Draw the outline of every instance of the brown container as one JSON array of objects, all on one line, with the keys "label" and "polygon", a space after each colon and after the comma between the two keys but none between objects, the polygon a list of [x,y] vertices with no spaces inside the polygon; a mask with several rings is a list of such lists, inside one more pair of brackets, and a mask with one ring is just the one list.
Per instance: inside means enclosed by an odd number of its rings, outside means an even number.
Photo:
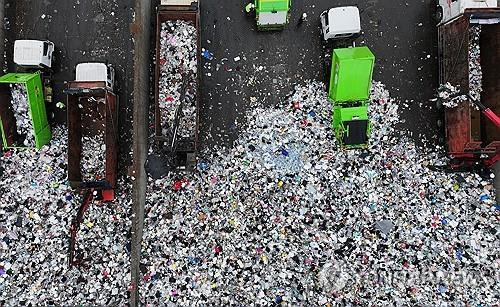
[{"label": "brown container", "polygon": [[[170,140],[167,136],[162,134],[162,125],[160,113],[159,99],[160,65],[160,35],[162,23],[172,20],[179,20],[192,21],[197,30],[197,63],[196,108],[196,115],[195,132],[193,138],[180,138],[177,143],[176,156],[181,165],[187,166],[194,163],[199,144],[199,110],[201,70],[201,40],[200,21],[199,6],[198,2],[192,2],[191,5],[163,5],[159,7],[157,15],[156,40],[156,56],[155,79],[155,140],[161,148],[167,148]],[[164,59],[167,61],[170,59]]]},{"label": "brown container", "polygon": [[[117,177],[118,137],[118,97],[106,87],[105,82],[91,82],[69,81],[65,91],[67,95],[68,150],[68,180],[73,188],[83,188],[90,187],[107,190],[116,188]],[[97,186],[87,182],[82,182],[81,166],[82,152],[82,136],[93,136],[99,133],[103,133],[106,148],[105,153],[105,179],[101,185]],[[95,107],[101,104],[90,101],[91,98],[98,99],[104,99],[104,103],[102,107]]]},{"label": "brown container", "polygon": [[[500,152],[500,134],[497,127],[468,101],[460,103],[458,107],[445,109],[445,125],[447,152],[455,158],[475,156],[485,154],[491,157]],[[473,10],[466,10],[465,14],[454,21],[438,27],[438,39],[439,79],[441,85],[447,82],[453,85],[459,85],[462,91],[469,92],[469,29],[471,15],[475,18],[488,18],[500,16],[500,9],[489,9]],[[500,24],[483,24],[480,38],[481,60],[483,92],[481,94],[481,102],[496,113],[500,114],[500,60]]]}]

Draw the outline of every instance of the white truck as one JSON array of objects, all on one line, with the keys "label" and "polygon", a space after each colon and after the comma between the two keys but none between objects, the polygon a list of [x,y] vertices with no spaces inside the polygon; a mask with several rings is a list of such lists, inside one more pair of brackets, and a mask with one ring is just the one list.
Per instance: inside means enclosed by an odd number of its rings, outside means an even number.
[{"label": "white truck", "polygon": [[14,44],[14,63],[20,66],[25,67],[52,68],[52,59],[54,48],[54,44],[47,40],[42,41],[40,40],[16,40]]},{"label": "white truck", "polygon": [[102,63],[95,63],[87,62],[85,63],[81,63],[76,66],[76,81],[99,81],[106,82],[106,87],[113,91],[114,85],[114,81],[115,75],[114,68],[110,65]]},{"label": "white truck", "polygon": [[327,41],[335,39],[350,38],[355,38],[361,31],[359,9],[355,6],[347,6],[343,7],[335,7],[321,13],[320,17],[323,39]]},{"label": "white truck", "polygon": [[[438,0],[436,16],[438,24],[439,25],[447,24],[460,17],[464,14],[467,9],[486,9],[500,7],[500,0]],[[500,22],[500,18],[494,15],[491,16],[491,18],[485,18],[482,15],[481,18],[474,18],[473,14],[471,17],[470,23],[475,24],[495,24]]]}]

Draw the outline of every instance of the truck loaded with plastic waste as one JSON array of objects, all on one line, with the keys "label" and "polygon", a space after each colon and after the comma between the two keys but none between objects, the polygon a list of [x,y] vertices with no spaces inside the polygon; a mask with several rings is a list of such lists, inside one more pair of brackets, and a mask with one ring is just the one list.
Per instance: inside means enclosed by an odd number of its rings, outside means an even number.
[{"label": "truck loaded with plastic waste", "polygon": [[156,49],[155,88],[154,129],[154,139],[155,143],[148,158],[147,167],[148,172],[154,170],[154,177],[160,176],[172,169],[188,169],[194,167],[198,143],[199,104],[200,56],[201,52],[200,35],[200,18],[198,2],[187,0],[162,0],[157,15]]},{"label": "truck loaded with plastic waste", "polygon": [[16,40],[14,46],[14,60],[17,72],[6,74],[0,77],[0,132],[4,149],[19,147],[34,147],[38,149],[49,142],[51,138],[51,132],[46,113],[46,104],[52,101],[51,73],[52,55],[54,48],[54,44],[48,41],[28,40]]},{"label": "truck loaded with plastic waste", "polygon": [[452,2],[440,0],[437,10],[438,26],[438,49],[440,93],[440,100],[444,106],[445,130],[447,151],[451,159],[450,167],[456,170],[467,169],[478,164],[490,166],[500,159],[500,130],[491,114],[500,114],[500,75],[498,69],[500,65],[500,9],[496,0],[480,1],[473,1],[461,0]]}]

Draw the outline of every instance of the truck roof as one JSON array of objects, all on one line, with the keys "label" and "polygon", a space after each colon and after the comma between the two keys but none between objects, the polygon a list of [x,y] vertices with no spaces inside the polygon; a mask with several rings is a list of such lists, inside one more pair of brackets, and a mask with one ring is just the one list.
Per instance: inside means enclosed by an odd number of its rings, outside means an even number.
[{"label": "truck roof", "polygon": [[357,33],[361,31],[359,11],[358,7],[352,6],[347,6],[345,7],[341,7],[331,8],[328,12],[328,17],[331,29],[329,30],[332,31],[332,30],[336,33]]},{"label": "truck roof", "polygon": [[87,63],[79,63],[76,67],[76,76],[75,81],[106,81],[108,77],[108,66],[103,63],[95,63],[89,62]]},{"label": "truck roof", "polygon": [[[14,43],[14,63],[19,65],[32,66],[37,66],[44,62],[44,43],[49,41],[33,40],[16,40]],[[50,66],[50,63],[45,63],[47,66]]]},{"label": "truck roof", "polygon": [[283,11],[285,11],[289,9],[290,5],[290,0],[256,0],[256,10],[259,12]]}]

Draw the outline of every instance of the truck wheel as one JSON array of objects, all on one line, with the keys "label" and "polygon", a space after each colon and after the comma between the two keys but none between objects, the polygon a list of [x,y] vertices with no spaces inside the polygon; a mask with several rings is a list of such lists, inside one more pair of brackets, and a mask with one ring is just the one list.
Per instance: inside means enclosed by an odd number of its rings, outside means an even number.
[{"label": "truck wheel", "polygon": [[436,107],[439,111],[440,110],[443,108],[443,104],[441,99],[437,99],[436,102]]},{"label": "truck wheel", "polygon": [[436,18],[436,23],[438,24],[442,21],[443,17],[443,9],[439,4],[436,9],[435,20]]}]

